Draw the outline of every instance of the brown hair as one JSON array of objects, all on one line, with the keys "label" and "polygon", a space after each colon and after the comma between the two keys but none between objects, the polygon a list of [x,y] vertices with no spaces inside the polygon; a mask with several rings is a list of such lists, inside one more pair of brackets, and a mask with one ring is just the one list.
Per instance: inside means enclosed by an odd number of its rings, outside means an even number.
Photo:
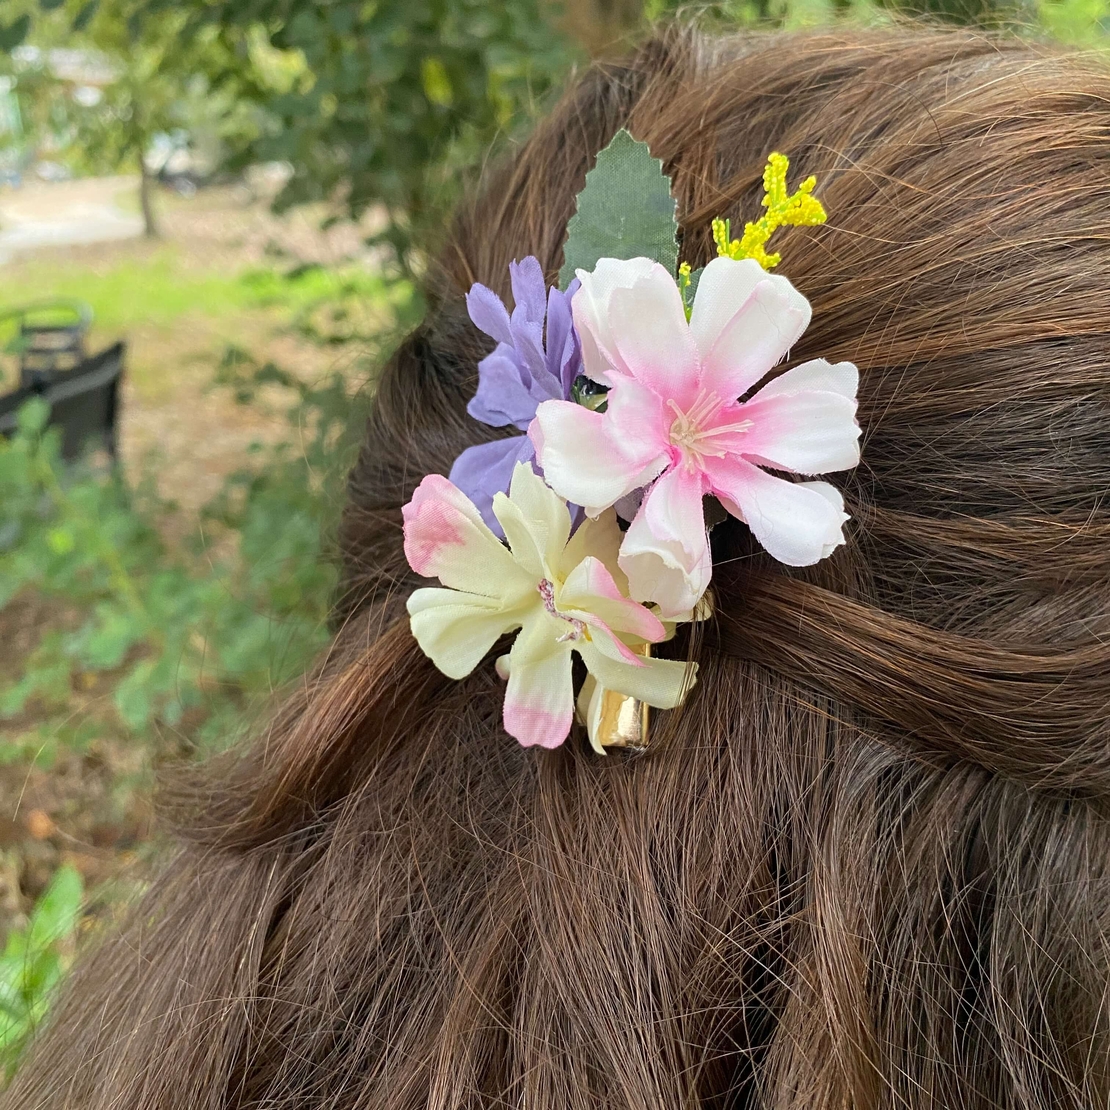
[{"label": "brown hair", "polygon": [[[383,372],[343,523],[342,627],[330,658],[248,750],[207,770],[177,856],[125,929],[88,960],[4,1106],[124,1109],[628,1110],[758,1106],[783,1110],[1082,1108],[1110,1105],[1110,302],[1110,77],[1078,60],[1018,42],[970,34],[894,32],[713,40],[684,31],[654,39],[627,65],[594,68],[462,210],[429,284],[430,313]],[[792,356],[849,359],[860,365],[864,465],[842,480],[853,516],[848,545],[818,567],[791,573],[762,556],[736,521],[714,532],[716,616],[695,644],[701,679],[683,712],[661,715],[647,755],[595,757],[577,732],[556,752],[522,751],[499,728],[501,688],[489,664],[461,682],[446,681],[415,648],[402,613],[413,580],[402,557],[399,510],[419,480],[490,431],[464,415],[485,343],[466,319],[461,294],[477,279],[507,294],[507,263],[532,252],[555,277],[566,223],[594,153],[624,124],[667,163],[683,215],[683,258],[707,262],[712,216],[741,220],[758,209],[760,169],[772,149],[818,177],[830,224],[782,232],[783,270],[814,304],[813,324]]]}]

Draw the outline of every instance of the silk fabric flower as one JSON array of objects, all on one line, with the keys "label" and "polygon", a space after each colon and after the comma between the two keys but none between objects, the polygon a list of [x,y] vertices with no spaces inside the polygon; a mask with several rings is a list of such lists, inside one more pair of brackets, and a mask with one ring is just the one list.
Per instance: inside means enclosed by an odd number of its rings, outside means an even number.
[{"label": "silk fabric flower", "polygon": [[[510,264],[510,277],[515,305],[511,317],[497,294],[477,282],[466,297],[470,319],[480,330],[497,341],[496,349],[478,364],[479,386],[466,411],[477,420],[493,427],[514,426],[524,433],[534,417],[539,404],[547,399],[568,399],[582,365],[578,336],[572,324],[570,303],[579,286],[576,279],[565,292],[546,288],[542,268],[534,256]],[[507,491],[516,464],[534,459],[534,445],[524,434],[473,446],[462,453],[452,467],[449,479],[477,505],[484,521],[499,537],[502,533],[492,507],[495,493]]]},{"label": "silk fabric flower", "polygon": [[620,548],[619,565],[627,574],[632,598],[657,604],[664,618],[688,613],[705,592],[712,574],[702,498],[715,495],[728,512],[746,522],[761,545],[776,559],[791,566],[812,565],[844,542],[845,515],[841,494],[826,482],[785,480],[764,468],[810,476],[844,470],[857,465],[859,428],[855,418],[858,375],[855,365],[814,360],[787,371],[741,402],[787,353],[809,324],[810,304],[784,277],[767,274],[757,262],[720,257],[704,268],[688,322],[677,282],[664,267],[647,259],[601,260],[593,272],[578,271],[581,288],[572,301],[573,318],[581,336],[585,374],[611,387],[604,414],[557,399],[540,405],[531,432],[550,487],[594,516],[642,487],[648,487]]},{"label": "silk fabric flower", "polygon": [[510,494],[496,493],[492,509],[507,538],[507,547],[487,528],[474,504],[450,481],[438,475],[426,476],[403,511],[405,552],[412,569],[423,577],[438,577],[444,588],[418,588],[408,600],[411,628],[421,648],[447,677],[458,679],[470,673],[503,634],[519,630],[510,652],[497,661],[499,673],[508,680],[504,709],[504,728],[524,746],[558,747],[568,735],[574,712],[572,653],[577,653],[599,685],[666,709],[680,702],[692,673],[685,663],[639,657],[628,646],[663,640],[667,629],[652,612],[627,597],[616,558],[621,536],[613,512],[587,522],[572,535],[568,507],[525,462],[513,470]]}]

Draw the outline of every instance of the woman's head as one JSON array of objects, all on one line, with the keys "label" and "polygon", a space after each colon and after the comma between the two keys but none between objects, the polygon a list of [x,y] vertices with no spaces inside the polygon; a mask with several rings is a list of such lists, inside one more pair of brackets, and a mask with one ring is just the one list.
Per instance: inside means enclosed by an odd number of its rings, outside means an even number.
[{"label": "woman's head", "polygon": [[[429,275],[429,317],[383,371],[340,532],[344,569],[335,652],[251,749],[207,776],[179,857],[126,931],[89,962],[11,1105],[250,1107],[618,1108],[1089,1107],[1110,1101],[1110,815],[1110,449],[1110,77],[1073,59],[977,34],[902,33],[709,39],[687,32],[653,40],[628,65],[595,68],[461,209]],[[402,616],[414,580],[403,559],[400,510],[426,472],[446,473],[462,449],[494,433],[465,416],[487,343],[468,321],[462,296],[475,280],[507,296],[508,263],[531,253],[555,277],[566,224],[592,158],[621,126],[648,142],[673,178],[682,226],[682,259],[708,262],[713,216],[742,220],[757,207],[766,154],[778,149],[819,178],[829,224],[780,232],[784,274],[813,302],[814,321],[790,358],[850,359],[859,366],[864,463],[845,481],[849,543],[814,569],[787,572],[763,556],[739,521],[714,532],[716,618],[672,650],[698,658],[701,678],[683,711],[660,715],[647,755],[595,757],[578,733],[552,754],[521,750],[502,731],[492,662],[458,683],[445,680],[415,648]]]}]

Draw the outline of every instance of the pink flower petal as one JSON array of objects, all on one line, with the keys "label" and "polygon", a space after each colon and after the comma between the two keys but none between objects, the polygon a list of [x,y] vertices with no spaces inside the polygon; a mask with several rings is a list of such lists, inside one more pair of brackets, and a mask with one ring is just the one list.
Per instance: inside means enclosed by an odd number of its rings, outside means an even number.
[{"label": "pink flower petal", "polygon": [[569,643],[556,643],[557,635],[550,627],[558,622],[544,614],[523,629],[510,652],[508,670],[509,674],[503,713],[504,728],[524,746],[557,747],[567,738],[573,719],[574,708],[571,647]]},{"label": "pink flower petal", "polygon": [[782,359],[805,330],[810,320],[810,305],[785,278],[767,274],[755,288],[747,300],[723,329],[709,352],[702,360],[702,387],[726,400],[733,400],[742,395],[768,373]]},{"label": "pink flower petal", "polygon": [[500,597],[506,581],[514,581],[520,575],[508,551],[496,538],[485,524],[473,503],[447,479],[440,475],[432,474],[425,477],[402,512],[404,524],[404,548],[407,560],[415,573],[424,577],[438,577],[445,586]]},{"label": "pink flower petal", "polygon": [[761,400],[786,394],[807,391],[814,391],[838,393],[853,400],[856,400],[859,378],[858,368],[850,362],[831,364],[823,359],[815,359],[795,367],[781,374],[762,387],[753,399]]},{"label": "pink flower petal", "polygon": [[614,344],[633,377],[662,397],[674,397],[680,406],[692,399],[697,387],[698,352],[686,318],[681,296],[674,278],[661,266],[657,265],[630,288],[618,288],[612,293],[609,303],[609,322]]},{"label": "pink flower petal", "polygon": [[642,605],[624,596],[609,571],[600,560],[591,556],[583,560],[568,576],[559,593],[559,606],[561,611],[582,620],[591,627],[598,625],[605,629],[636,636],[651,643],[664,639],[665,631],[661,621]]},{"label": "pink flower petal", "polygon": [[745,457],[778,469],[805,474],[823,474],[852,468],[858,464],[860,428],[855,419],[856,402],[842,393],[806,391],[795,393],[782,393],[765,398],[762,390],[752,401],[740,407],[743,416],[752,422],[752,427],[742,438],[741,452]]},{"label": "pink flower petal", "polygon": [[631,596],[638,601],[656,603],[664,619],[673,618],[692,609],[708,587],[712,568],[702,506],[704,481],[702,473],[679,465],[664,473],[650,489],[622,544],[619,565],[628,577]]},{"label": "pink flower petal", "polygon": [[825,557],[843,541],[843,524],[847,519],[839,493],[826,483],[794,483],[775,477],[749,462],[734,458],[707,460],[706,469],[712,492],[718,496],[729,512],[746,522],[761,545],[778,561],[791,566],[809,566]]},{"label": "pink flower petal", "polygon": [[622,452],[640,470],[651,470],[647,476],[639,478],[634,488],[644,485],[658,474],[669,459],[670,447],[669,429],[675,418],[675,412],[667,406],[659,394],[632,378],[618,378],[609,392],[605,418],[611,440],[619,444]]},{"label": "pink flower petal", "polygon": [[537,456],[548,483],[558,494],[573,503],[584,506],[590,515],[596,515],[634,488],[643,466],[635,459],[629,459],[614,440],[604,416],[572,402],[546,401],[539,406],[533,428],[538,426],[539,436],[532,436],[537,448]]}]

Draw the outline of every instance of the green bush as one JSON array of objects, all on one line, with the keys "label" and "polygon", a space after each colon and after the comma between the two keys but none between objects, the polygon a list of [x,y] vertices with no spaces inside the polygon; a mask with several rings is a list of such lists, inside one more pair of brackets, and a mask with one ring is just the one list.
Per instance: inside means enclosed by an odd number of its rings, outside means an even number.
[{"label": "green bush", "polygon": [[83,898],[82,878],[72,867],[63,866],[57,872],[36,905],[26,926],[11,931],[0,958],[0,1072],[9,1079],[21,1056],[48,1010],[54,990],[70,962]]}]

